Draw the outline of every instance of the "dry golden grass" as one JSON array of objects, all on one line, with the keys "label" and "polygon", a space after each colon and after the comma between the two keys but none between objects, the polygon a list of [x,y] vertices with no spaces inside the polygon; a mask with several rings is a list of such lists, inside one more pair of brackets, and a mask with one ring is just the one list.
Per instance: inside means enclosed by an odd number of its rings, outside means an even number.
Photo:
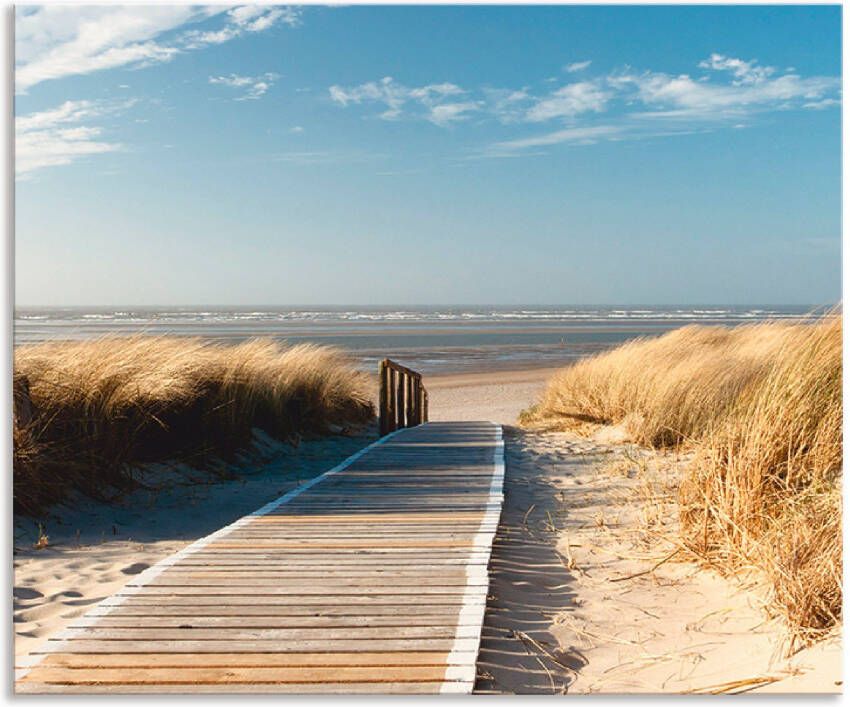
[{"label": "dry golden grass", "polygon": [[730,572],[746,567],[759,569],[771,585],[771,606],[785,616],[796,638],[808,643],[841,620],[841,611],[842,327],[840,316],[830,315],[817,322],[796,324],[760,324],[729,329],[689,326],[653,340],[639,340],[578,363],[555,375],[538,404],[520,418],[528,426],[580,426],[589,422],[624,425],[634,440],[652,446],[684,445],[694,454],[681,479],[679,494],[682,543]]},{"label": "dry golden grass", "polygon": [[699,435],[724,416],[745,388],[765,372],[796,329],[792,326],[777,324],[763,324],[732,329],[720,327],[687,326],[655,339],[638,339],[605,353],[585,359],[556,374],[549,383],[538,405],[522,415],[523,423],[547,421],[569,426],[584,422],[625,425],[632,440],[652,446],[670,446]]},{"label": "dry golden grass", "polygon": [[15,375],[28,381],[33,411],[30,423],[15,426],[14,490],[16,509],[31,513],[65,497],[72,487],[95,496],[112,487],[126,485],[128,464],[176,458],[198,460],[212,454],[226,457],[249,441],[253,426],[283,440],[300,434],[323,434],[341,427],[363,424],[373,417],[369,377],[357,370],[339,350],[311,345],[285,347],[269,340],[254,340],[230,347],[197,339],[139,336],[106,338],[81,342],[59,342],[20,347],[15,350]]}]

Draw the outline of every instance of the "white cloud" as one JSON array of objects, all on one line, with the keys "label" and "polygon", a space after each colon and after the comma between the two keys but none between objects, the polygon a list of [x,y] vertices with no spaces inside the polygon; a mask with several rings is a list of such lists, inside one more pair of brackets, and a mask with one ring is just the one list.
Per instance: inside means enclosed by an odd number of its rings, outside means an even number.
[{"label": "white cloud", "polygon": [[721,71],[729,71],[736,77],[737,83],[744,84],[760,83],[776,72],[774,67],[760,67],[755,60],[747,61],[735,58],[728,57],[714,52],[709,58],[700,62],[698,67]]},{"label": "white cloud", "polygon": [[[824,76],[803,77],[791,72],[780,72],[775,68],[718,54],[713,54],[698,66],[719,73],[720,81],[710,77],[694,78],[687,74],[674,75],[658,72],[635,73],[628,71],[564,86],[539,99],[526,111],[527,122],[557,120],[566,124],[563,130],[492,144],[490,151],[496,155],[563,143],[574,143],[597,139],[632,139],[687,134],[726,127],[731,128],[751,127],[759,113],[792,110],[821,110],[840,104],[840,78]],[[603,113],[606,125],[596,124],[595,115]]]},{"label": "white cloud", "polygon": [[611,96],[610,92],[602,88],[595,82],[586,81],[566,85],[553,92],[548,96],[538,101],[528,110],[527,115],[528,121],[539,122],[557,118],[571,118],[580,114],[590,112],[602,112]]},{"label": "white cloud", "polygon": [[244,93],[234,99],[238,101],[249,100],[256,100],[263,96],[274,83],[278,76],[276,73],[268,72],[260,76],[243,76],[235,74],[231,74],[227,76],[209,76],[209,83],[214,84],[223,85],[232,88],[247,89]]},{"label": "white cloud", "polygon": [[290,128],[289,132],[295,134],[299,134],[304,132],[304,128],[301,126],[297,125]]},{"label": "white cloud", "polygon": [[400,118],[409,105],[414,112],[420,114],[430,121],[438,125],[444,125],[467,118],[469,113],[478,109],[478,104],[470,101],[457,102],[450,99],[465,94],[464,90],[452,83],[429,84],[419,87],[408,87],[395,81],[392,77],[385,77],[379,81],[374,81],[347,88],[336,85],[330,86],[329,93],[332,100],[342,106],[365,103],[376,103],[383,104],[385,108],[379,116],[387,121]]},{"label": "white cloud", "polygon": [[35,171],[46,167],[66,165],[82,157],[122,150],[122,144],[101,140],[102,127],[80,125],[81,121],[94,120],[125,109],[133,102],[113,103],[86,101],[67,101],[58,107],[16,118],[15,125],[15,167],[18,178],[27,178]]},{"label": "white cloud", "polygon": [[767,74],[760,74],[761,78],[753,79],[751,74],[745,74],[747,78],[728,83],[712,83],[697,81],[686,75],[673,76],[661,73],[645,73],[620,79],[636,88],[637,97],[650,112],[645,114],[660,117],[687,117],[710,120],[724,119],[763,111],[805,107],[814,102],[832,98],[840,87],[840,79],[836,77],[817,77],[803,78],[795,74],[786,74],[772,78]]},{"label": "white cloud", "polygon": [[279,22],[292,26],[297,26],[300,22],[300,10],[293,8],[268,7],[261,6],[242,6],[234,8],[228,11],[226,24],[219,29],[210,31],[191,31],[186,33],[183,38],[186,47],[190,49],[200,48],[206,45],[224,43],[244,34],[264,31]]},{"label": "white cloud", "polygon": [[568,128],[540,135],[496,143],[491,146],[490,152],[496,155],[500,153],[513,152],[535,147],[541,147],[564,143],[583,144],[592,144],[602,139],[611,139],[623,134],[623,127],[614,125],[596,125],[598,126],[576,127]]},{"label": "white cloud", "polygon": [[477,110],[479,106],[477,102],[462,102],[458,103],[446,103],[433,106],[430,110],[429,120],[435,124],[441,126],[447,125],[450,123],[466,119],[469,113]]},{"label": "white cloud", "polygon": [[804,103],[802,107],[807,109],[818,110],[841,105],[841,101],[839,99],[829,98],[825,98],[820,100]]},{"label": "white cloud", "polygon": [[584,61],[571,63],[564,66],[563,70],[568,73],[574,73],[582,71],[586,69],[593,63],[589,60]]},{"label": "white cloud", "polygon": [[[22,92],[43,81],[119,67],[137,67],[169,61],[181,52],[233,39],[246,33],[263,31],[278,23],[298,24],[298,11],[287,8],[256,6],[230,8],[157,5],[91,6],[48,5],[33,7],[23,6],[16,8],[15,43],[16,60],[15,73],[16,91]],[[185,30],[181,28],[218,16],[222,17],[222,27],[211,31]]]},{"label": "white cloud", "polygon": [[[505,125],[533,124],[547,122],[560,123],[562,128],[539,135],[503,141],[491,145],[491,152],[501,155],[530,148],[603,139],[629,139],[688,134],[729,127],[753,126],[758,113],[793,110],[822,110],[840,104],[840,78],[827,76],[803,77],[794,72],[714,53],[697,66],[710,72],[696,77],[649,71],[638,73],[628,69],[569,83],[537,96],[526,87],[520,89],[484,87],[469,90],[451,83],[433,84],[411,89],[389,77],[348,88],[330,86],[330,98],[340,106],[375,103],[383,105],[382,119],[396,119],[404,114],[445,126],[473,115],[497,120]],[[590,61],[567,64],[563,69],[570,74],[590,68]]]}]

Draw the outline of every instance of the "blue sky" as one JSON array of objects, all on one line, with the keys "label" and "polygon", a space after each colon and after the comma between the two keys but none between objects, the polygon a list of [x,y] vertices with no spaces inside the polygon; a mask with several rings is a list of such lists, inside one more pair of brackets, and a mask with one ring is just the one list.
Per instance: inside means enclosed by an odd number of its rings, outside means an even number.
[{"label": "blue sky", "polygon": [[808,304],[836,302],[840,296],[841,203],[840,12],[839,6],[597,7],[329,7],[50,6],[18,8],[16,19],[16,294],[18,305],[548,303],[721,303]]}]

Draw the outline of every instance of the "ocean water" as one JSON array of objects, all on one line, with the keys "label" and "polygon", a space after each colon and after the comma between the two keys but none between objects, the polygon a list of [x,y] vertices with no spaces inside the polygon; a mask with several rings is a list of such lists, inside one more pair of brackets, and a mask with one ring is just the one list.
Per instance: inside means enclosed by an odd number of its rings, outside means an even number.
[{"label": "ocean water", "polygon": [[291,343],[310,342],[336,345],[349,350],[363,368],[375,368],[380,358],[389,357],[424,373],[446,373],[517,369],[562,365],[637,337],[657,336],[677,327],[695,323],[730,326],[767,320],[803,320],[823,308],[800,306],[703,306],[696,307],[674,306],[548,306],[298,307],[258,306],[254,307],[60,308],[18,308],[15,313],[15,344],[133,334],[198,336],[214,340],[235,342],[256,337],[270,337]]}]

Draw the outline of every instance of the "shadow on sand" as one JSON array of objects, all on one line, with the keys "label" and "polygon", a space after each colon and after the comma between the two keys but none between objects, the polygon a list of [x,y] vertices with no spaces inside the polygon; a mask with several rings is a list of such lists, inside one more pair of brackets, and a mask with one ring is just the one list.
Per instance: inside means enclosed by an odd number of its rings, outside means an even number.
[{"label": "shadow on sand", "polygon": [[550,694],[566,692],[577,672],[587,662],[578,650],[562,651],[549,631],[554,616],[572,606],[575,597],[572,575],[556,548],[558,534],[550,524],[550,516],[556,516],[559,506],[557,489],[549,482],[545,468],[530,464],[522,430],[505,427],[506,459],[505,502],[490,561],[490,588],[477,667],[476,693]]}]

